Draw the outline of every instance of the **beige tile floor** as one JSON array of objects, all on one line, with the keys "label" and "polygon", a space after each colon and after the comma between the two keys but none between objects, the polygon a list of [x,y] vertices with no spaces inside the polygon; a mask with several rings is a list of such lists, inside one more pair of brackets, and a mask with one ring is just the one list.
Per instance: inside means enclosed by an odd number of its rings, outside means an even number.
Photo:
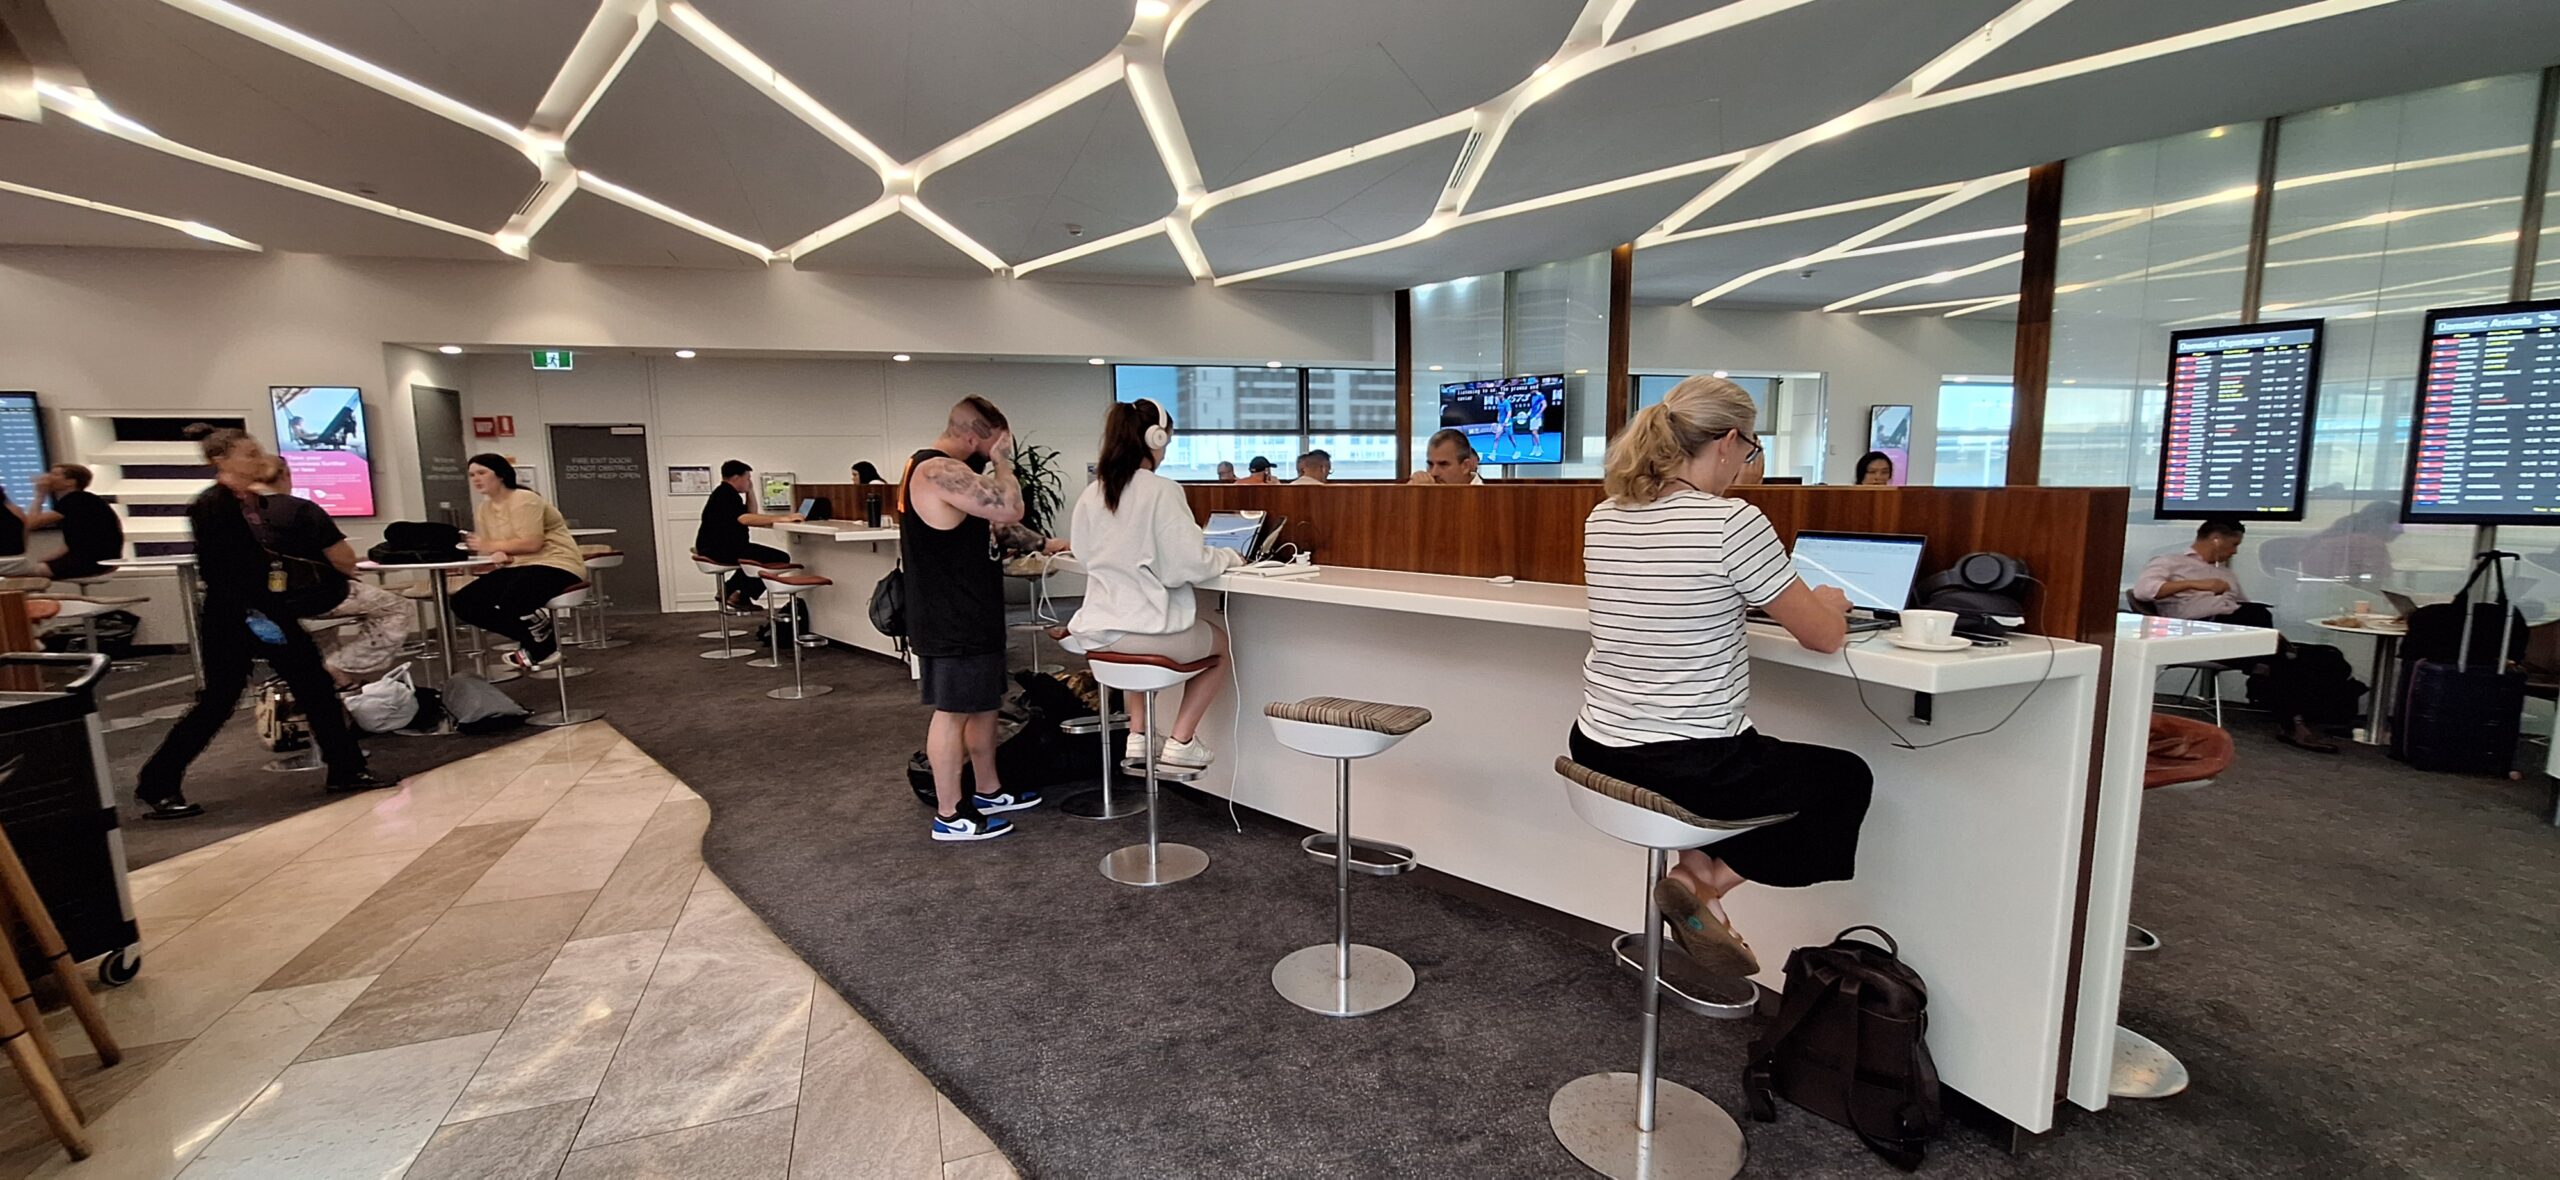
[{"label": "beige tile floor", "polygon": [[985,1136],[758,920],[699,860],[708,805],[604,722],[533,737],[411,779],[398,790],[350,797],[134,873],[132,882],[147,950],[135,982],[100,994],[127,1060],[101,1071],[65,1012],[49,1020],[90,1117],[96,1156],[75,1166],[53,1143],[14,1084],[0,1103],[0,1180],[62,1176],[84,1180],[662,1178],[673,1180],[987,1180],[1016,1174]]}]

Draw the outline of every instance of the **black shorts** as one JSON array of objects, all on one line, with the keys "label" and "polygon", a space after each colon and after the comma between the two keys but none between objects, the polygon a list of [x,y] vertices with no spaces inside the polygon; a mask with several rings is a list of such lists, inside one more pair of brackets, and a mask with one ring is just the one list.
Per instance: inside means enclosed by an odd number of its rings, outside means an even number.
[{"label": "black shorts", "polygon": [[1006,683],[1006,656],[1001,651],[987,654],[945,657],[919,656],[922,701],[937,711],[962,714],[993,713],[1002,707]]}]

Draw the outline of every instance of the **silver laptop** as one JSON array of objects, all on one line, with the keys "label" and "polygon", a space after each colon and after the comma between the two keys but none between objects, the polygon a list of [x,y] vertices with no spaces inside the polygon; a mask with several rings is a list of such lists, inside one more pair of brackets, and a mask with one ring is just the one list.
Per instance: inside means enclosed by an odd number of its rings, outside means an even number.
[{"label": "silver laptop", "polygon": [[[1849,630],[1854,633],[1893,627],[1900,612],[1909,605],[1926,538],[1918,535],[1802,531],[1797,534],[1792,555],[1798,575],[1810,586],[1834,586],[1842,590],[1854,611]],[[1767,615],[1754,609],[1753,616],[1766,619]]]}]

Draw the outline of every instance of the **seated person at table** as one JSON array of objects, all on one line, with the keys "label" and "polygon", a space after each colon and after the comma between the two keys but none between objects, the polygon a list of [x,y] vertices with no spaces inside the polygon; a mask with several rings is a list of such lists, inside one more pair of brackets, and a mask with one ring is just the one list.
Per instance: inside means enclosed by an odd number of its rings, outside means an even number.
[{"label": "seated person at table", "polygon": [[351,689],[390,669],[413,631],[413,612],[407,598],[358,576],[357,555],[331,517],[315,503],[292,494],[291,468],[281,459],[270,456],[265,471],[250,489],[257,494],[246,506],[255,534],[281,560],[318,575],[317,581],[334,587],[337,604],[305,618],[345,619],[352,623],[323,661],[338,689]]},{"label": "seated person at table", "polygon": [[[1089,578],[1082,606],[1070,620],[1066,647],[1079,652],[1107,651],[1162,656],[1186,663],[1227,652],[1226,634],[1200,612],[1192,586],[1240,564],[1241,554],[1209,546],[1179,483],[1156,474],[1172,434],[1173,420],[1157,403],[1145,399],[1113,405],[1107,414],[1096,477],[1081,494],[1073,511],[1071,537]],[[1198,727],[1224,683],[1224,670],[1196,677],[1179,688],[1180,708],[1169,724],[1147,716],[1142,700],[1130,694],[1126,707],[1131,723],[1125,754],[1130,759],[1147,759],[1152,738],[1164,738],[1156,754],[1167,765],[1202,769],[1215,755],[1197,736]]]},{"label": "seated person at table", "polygon": [[1330,477],[1331,462],[1329,452],[1320,449],[1309,451],[1296,461],[1297,478],[1294,483],[1304,485],[1323,486]]},{"label": "seated person at table", "polygon": [[1267,457],[1255,456],[1248,463],[1248,474],[1235,482],[1241,485],[1272,485],[1280,482],[1273,473],[1274,465]]},{"label": "seated person at table", "polygon": [[[2189,550],[2152,558],[2137,577],[2131,594],[2161,616],[2271,629],[2276,625],[2269,606],[2247,601],[2231,562],[2241,548],[2246,528],[2236,520],[2203,521]],[[2320,734],[2307,714],[2334,713],[2341,693],[2350,712],[2363,686],[2354,680],[2341,654],[2327,645],[2294,645],[2279,635],[2277,655],[2249,668],[2252,700],[2270,710],[2278,720],[2278,740],[2313,752],[2334,753],[2339,748]]]},{"label": "seated person at table", "polygon": [[1880,451],[1870,451],[1860,457],[1855,468],[1856,474],[1855,485],[1870,487],[1893,487],[1894,465],[1890,456]]},{"label": "seated person at table", "polygon": [[1480,458],[1466,432],[1444,427],[1431,436],[1426,448],[1426,467],[1413,475],[1409,482],[1416,485],[1483,485],[1479,472]]},{"label": "seated person at table", "polygon": [[[798,513],[762,514],[748,512],[747,495],[753,485],[752,469],[742,461],[732,459],[722,464],[720,484],[713,489],[701,512],[693,552],[721,565],[737,565],[742,558],[768,564],[788,563],[788,555],[781,550],[750,542],[748,529],[804,520]],[[739,611],[762,597],[762,580],[742,568],[729,577],[725,592],[727,606]]]},{"label": "seated person at table", "polygon": [[44,564],[43,572],[56,581],[92,577],[109,572],[103,563],[123,558],[125,539],[121,522],[114,509],[102,498],[88,490],[94,477],[90,469],[80,464],[58,464],[37,478],[36,487],[40,496],[50,496],[51,508],[30,514],[25,520],[26,530],[58,528],[65,551]]},{"label": "seated person at table", "polygon": [[1703,817],[1733,820],[1793,812],[1793,818],[1735,836],[1704,850],[1685,850],[1656,891],[1656,904],[1690,957],[1716,973],[1743,977],[1759,970],[1753,950],[1731,926],[1720,899],[1744,883],[1796,888],[1851,877],[1873,783],[1869,767],[1856,753],[1768,737],[1748,721],[1752,664],[1744,624],[1747,609],[1760,606],[1804,647],[1828,654],[1845,644],[1847,600],[1838,587],[1810,587],[1798,577],[1783,543],[1760,509],[1722,494],[1755,457],[1754,404],[1729,380],[1689,377],[1635,417],[1606,452],[1606,498],[1586,518],[1584,555],[1592,643],[1584,668],[1585,702],[1570,735],[1571,756],[1584,767],[1644,787]]},{"label": "seated person at table", "polygon": [[476,511],[476,531],[464,535],[465,547],[494,560],[498,566],[452,594],[450,604],[454,618],[517,642],[520,649],[506,653],[509,663],[528,672],[556,665],[560,654],[547,603],[587,579],[585,563],[562,515],[538,494],[520,487],[514,467],[501,455],[486,453],[471,458],[467,471],[472,490],[483,498]]},{"label": "seated person at table", "polygon": [[9,497],[4,487],[0,487],[0,577],[21,576],[46,576],[44,563],[26,554],[27,530],[24,515]]},{"label": "seated person at table", "polygon": [[867,461],[860,461],[851,465],[851,473],[855,483],[861,485],[871,485],[888,483],[873,464]]},{"label": "seated person at table", "polygon": [[1238,482],[1238,476],[1234,464],[1230,461],[1222,461],[1216,465],[1216,481],[1222,484],[1232,484]]}]

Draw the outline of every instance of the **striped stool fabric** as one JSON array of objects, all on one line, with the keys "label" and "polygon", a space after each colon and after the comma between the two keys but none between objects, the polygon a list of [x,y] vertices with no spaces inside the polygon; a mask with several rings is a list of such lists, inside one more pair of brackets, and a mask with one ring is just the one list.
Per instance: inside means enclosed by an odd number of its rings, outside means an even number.
[{"label": "striped stool fabric", "polygon": [[[759,575],[765,583],[787,587],[809,587],[833,585],[832,580],[823,576],[810,574],[782,573],[765,572]],[[784,568],[782,567],[758,567],[767,570]]]},{"label": "striped stool fabric", "polygon": [[1736,831],[1766,826],[1794,817],[1790,813],[1740,820],[1717,820],[1700,816],[1657,793],[1585,767],[1564,756],[1558,756],[1554,764],[1557,773],[1577,785],[1618,801],[1651,811],[1688,825],[1705,829]]},{"label": "striped stool fabric", "polygon": [[1431,721],[1431,712],[1421,707],[1370,702],[1328,696],[1309,698],[1295,702],[1275,702],[1266,707],[1266,716],[1283,720],[1356,729],[1393,736],[1407,735]]}]

